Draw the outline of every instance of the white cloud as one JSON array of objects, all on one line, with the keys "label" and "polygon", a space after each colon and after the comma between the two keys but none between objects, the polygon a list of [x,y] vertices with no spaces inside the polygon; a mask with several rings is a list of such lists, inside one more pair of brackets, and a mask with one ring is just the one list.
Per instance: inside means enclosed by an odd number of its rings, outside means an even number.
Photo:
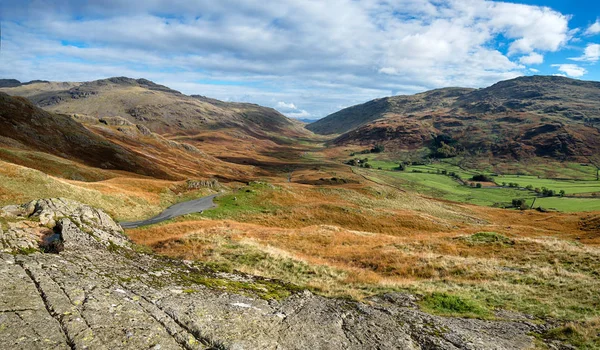
[{"label": "white cloud", "polygon": [[496,32],[500,32],[507,37],[514,40],[509,46],[509,54],[526,53],[530,53],[535,50],[550,51],[557,51],[569,40],[570,36],[568,25],[569,17],[547,7],[540,7],[509,3],[497,2],[486,2],[491,16],[489,23]]},{"label": "white cloud", "polygon": [[584,51],[583,55],[579,57],[569,58],[572,60],[576,61],[593,62],[597,62],[600,58],[600,44],[588,44]]},{"label": "white cloud", "polygon": [[295,103],[286,103],[282,101],[278,101],[280,102],[277,102],[276,108],[287,109],[291,110],[295,110],[299,109],[293,104]]},{"label": "white cloud", "polygon": [[[226,100],[240,100],[268,105],[290,113],[305,113],[317,117],[336,111],[338,105],[348,106],[386,95],[411,93],[444,86],[480,87],[525,74],[528,65],[543,63],[543,54],[560,50],[575,33],[568,27],[569,17],[549,8],[491,1],[353,0],[305,1],[206,0],[186,1],[109,0],[110,7],[92,1],[66,0],[46,1],[2,0],[3,49],[0,58],[0,76],[22,79],[87,80],[117,75],[149,78],[187,93],[196,93]],[[226,85],[205,83],[211,80],[228,81]]]},{"label": "white cloud", "polygon": [[556,67],[559,71],[564,73],[568,76],[577,78],[587,74],[587,70],[584,68],[574,64],[553,64],[552,67]]},{"label": "white cloud", "polygon": [[526,56],[522,56],[519,60],[520,63],[528,65],[537,64],[542,64],[544,60],[544,56],[538,53],[534,52],[532,52],[532,53]]},{"label": "white cloud", "polygon": [[307,119],[311,119],[312,115],[308,112],[305,110],[299,110],[301,111],[290,113],[285,113],[286,116],[292,118],[299,119],[303,118]]},{"label": "white cloud", "polygon": [[530,71],[534,73],[539,73],[539,70],[538,69],[530,68],[529,67],[529,71]]},{"label": "white cloud", "polygon": [[600,33],[600,19],[598,19],[586,29],[585,34],[586,35],[595,35]]}]

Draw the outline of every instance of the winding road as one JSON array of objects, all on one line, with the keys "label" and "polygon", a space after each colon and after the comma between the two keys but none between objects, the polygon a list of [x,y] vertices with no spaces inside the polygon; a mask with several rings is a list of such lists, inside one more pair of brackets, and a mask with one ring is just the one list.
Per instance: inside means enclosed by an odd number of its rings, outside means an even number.
[{"label": "winding road", "polygon": [[121,222],[120,224],[124,229],[128,229],[155,224],[180,216],[188,214],[200,212],[204,210],[212,208],[216,206],[213,201],[217,194],[212,195],[189,201],[176,204],[168,208],[158,215],[152,218],[146,220],[131,222]]}]

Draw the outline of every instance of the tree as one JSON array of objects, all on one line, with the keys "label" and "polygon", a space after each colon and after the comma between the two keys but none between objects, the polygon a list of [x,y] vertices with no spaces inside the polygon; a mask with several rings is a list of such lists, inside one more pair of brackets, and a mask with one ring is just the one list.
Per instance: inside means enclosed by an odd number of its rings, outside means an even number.
[{"label": "tree", "polygon": [[482,188],[482,184],[481,183],[477,183],[476,186],[478,188]]},{"label": "tree", "polygon": [[565,195],[566,194],[564,190],[560,190],[559,193],[560,197],[564,197]]},{"label": "tree", "polygon": [[528,207],[525,199],[513,199],[512,202],[512,206],[521,210],[525,210],[529,208]]},{"label": "tree", "polygon": [[368,163],[364,163],[364,168],[372,168],[372,165]]},{"label": "tree", "polygon": [[440,147],[437,148],[435,153],[434,155],[441,158],[449,158],[454,157],[457,155],[457,151],[455,147],[451,146],[446,143],[442,141],[440,143]]},{"label": "tree", "polygon": [[400,171],[404,171],[406,168],[405,166],[401,161],[395,169],[396,170]]},{"label": "tree", "polygon": [[477,174],[479,175],[474,175],[472,178],[473,181],[489,182],[493,182],[493,180],[490,176],[482,174]]},{"label": "tree", "polygon": [[371,150],[372,153],[380,153],[384,152],[385,148],[385,146],[381,144],[376,144]]}]

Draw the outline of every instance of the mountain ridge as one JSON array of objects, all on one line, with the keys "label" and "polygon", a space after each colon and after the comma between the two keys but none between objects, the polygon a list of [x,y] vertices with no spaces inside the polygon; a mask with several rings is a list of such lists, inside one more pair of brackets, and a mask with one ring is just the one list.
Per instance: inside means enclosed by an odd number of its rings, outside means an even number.
[{"label": "mountain ridge", "polygon": [[512,159],[521,159],[546,156],[562,160],[566,159],[579,160],[599,153],[600,147],[598,139],[600,135],[600,83],[583,81],[560,77],[533,76],[522,77],[500,82],[484,89],[443,88],[409,96],[396,96],[379,99],[344,109],[306,127],[313,132],[327,134],[341,134],[331,142],[336,145],[347,145],[354,144],[367,146],[380,143],[393,150],[414,150],[426,147],[430,148],[441,147],[437,140],[441,136],[459,152]]},{"label": "mountain ridge", "polygon": [[[307,133],[298,122],[291,120],[272,108],[264,107],[257,104],[226,102],[198,95],[188,96],[169,88],[146,79],[136,79],[125,77],[114,77],[92,81],[77,83],[51,82],[37,82],[15,86],[0,86],[0,90],[11,95],[26,97],[38,106],[55,113],[88,115],[98,118],[120,116],[135,124],[141,124],[160,134],[169,133],[192,134],[200,130],[235,128],[243,129],[254,137],[268,138],[270,132],[288,135],[298,135]],[[15,85],[15,82],[7,81],[4,85]]]}]

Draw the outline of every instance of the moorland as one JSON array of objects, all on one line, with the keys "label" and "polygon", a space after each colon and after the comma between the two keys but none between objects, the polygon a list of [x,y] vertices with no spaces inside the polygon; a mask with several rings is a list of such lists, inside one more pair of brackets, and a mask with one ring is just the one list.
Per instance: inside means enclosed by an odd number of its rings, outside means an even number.
[{"label": "moorland", "polygon": [[551,325],[543,332],[531,335],[534,346],[544,349],[555,342],[591,349],[599,346],[600,318],[600,207],[598,102],[600,83],[553,77],[523,77],[480,90],[453,88],[371,101],[336,113],[307,126],[272,109],[251,104],[223,102],[200,96],[189,96],[143,79],[115,78],[86,83],[20,82],[2,81],[0,92],[0,206],[31,201],[40,198],[65,197],[103,210],[119,222],[146,219],[177,203],[217,193],[215,208],[126,231],[126,236],[155,255],[194,261],[224,273],[238,272],[279,280],[323,296],[361,301],[394,292],[415,295],[419,309],[435,315],[493,320],[525,320]]}]

